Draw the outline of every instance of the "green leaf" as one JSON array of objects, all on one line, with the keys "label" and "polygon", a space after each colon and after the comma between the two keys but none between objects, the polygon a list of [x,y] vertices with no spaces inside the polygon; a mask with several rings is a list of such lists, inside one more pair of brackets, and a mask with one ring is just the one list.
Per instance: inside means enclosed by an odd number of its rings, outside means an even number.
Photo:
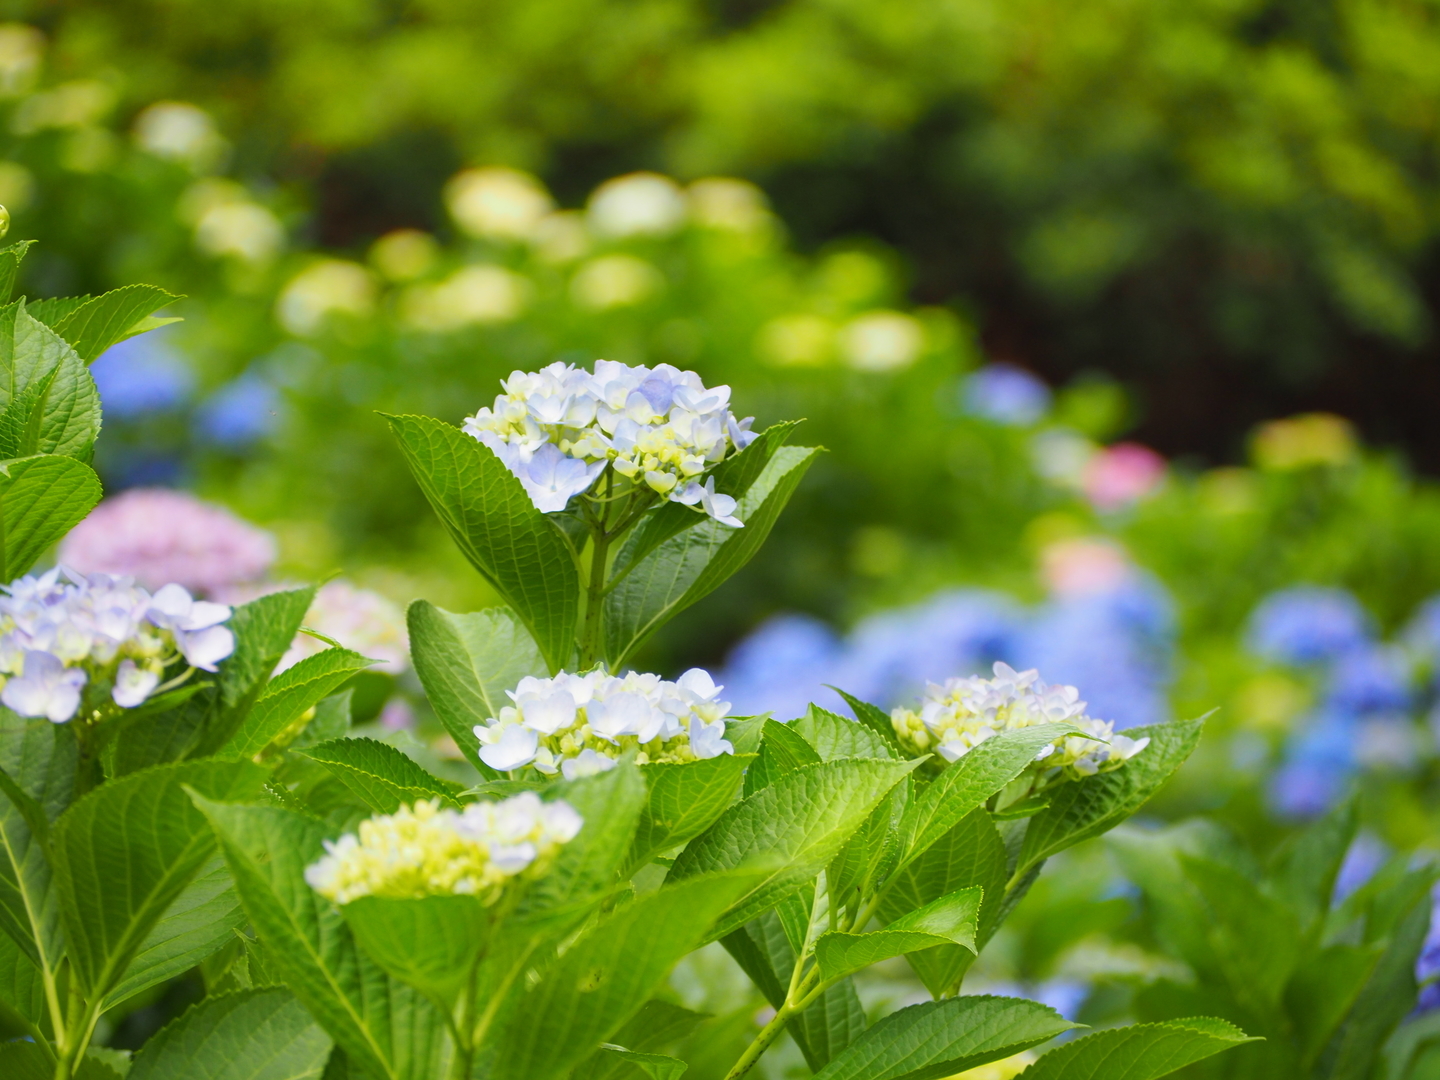
[{"label": "green leaf", "polygon": [[465,555],[521,619],[553,672],[567,666],[574,651],[580,604],[579,576],[570,545],[555,524],[535,508],[522,486],[493,452],[455,427],[429,417],[389,416],[388,420],[414,476],[447,531]]},{"label": "green leaf", "polygon": [[865,1011],[857,993],[852,979],[846,978],[826,989],[817,1000],[789,1022],[787,1030],[800,1048],[807,1064],[813,1071],[819,1071],[863,1035],[867,1026]]},{"label": "green leaf", "polygon": [[675,883],[694,876],[750,866],[765,866],[768,870],[758,884],[727,913],[711,936],[718,939],[756,916],[822,869],[889,791],[907,775],[918,762],[838,761],[807,766],[783,777],[726,811],[710,829],[690,843],[677,859],[667,879]]},{"label": "green leaf", "polygon": [[1307,1066],[1313,1063],[1356,1001],[1385,952],[1384,944],[1373,943],[1366,945],[1338,944],[1329,946],[1304,956],[1285,990],[1286,1011],[1293,1020],[1301,1059]]},{"label": "green leaf", "polygon": [[1049,857],[1081,841],[1106,832],[1136,812],[1177,770],[1197,745],[1203,728],[1203,718],[1129,729],[1126,734],[1134,739],[1149,737],[1151,741],[1146,749],[1115,771],[1059,785],[1049,793],[1050,806],[1030,818],[1014,875],[1018,879]]},{"label": "green leaf", "polygon": [[[990,816],[984,809],[976,809],[917,858],[895,874],[883,896],[879,915],[890,922],[947,894],[976,885],[983,890],[976,944],[983,945],[998,927],[1000,910],[1008,878],[1006,848]],[[954,991],[975,957],[971,952],[957,945],[944,945],[906,956],[909,963],[935,998]]]},{"label": "green leaf", "polygon": [[33,1025],[39,1025],[45,1010],[44,984],[40,971],[10,934],[0,934],[0,1016],[6,1008]]},{"label": "green leaf", "polygon": [[[29,430],[32,416],[38,418],[24,448],[9,455],[58,454],[89,462],[101,424],[101,407],[98,391],[83,361],[63,338],[25,311],[23,300],[0,309],[0,413],[16,405],[25,413],[20,425]],[[31,387],[43,388],[43,392],[30,394]]]},{"label": "green leaf", "polygon": [[282,988],[263,988],[211,997],[195,1005],[152,1037],[134,1059],[126,1080],[304,1080],[321,1077],[331,1050],[331,1040],[290,992]]},{"label": "green leaf", "polygon": [[881,930],[869,933],[846,933],[833,931],[822,934],[816,941],[815,954],[822,978],[827,981],[857,971],[881,960],[938,946],[954,944],[976,953],[976,935],[982,892],[980,887],[971,887],[947,895],[894,921]]},{"label": "green leaf", "polygon": [[1386,1038],[1413,1008],[1416,1000],[1415,963],[1426,937],[1431,918],[1430,886],[1435,877],[1429,868],[1407,874],[1392,892],[1402,904],[1381,957],[1356,997],[1354,1006],[1321,1057],[1321,1073],[1329,1080],[1363,1080],[1371,1076]]},{"label": "green leaf", "polygon": [[406,899],[362,897],[343,905],[341,911],[362,949],[388,973],[419,990],[445,1009],[452,1007],[485,943],[488,917],[485,907],[477,896],[453,895]]},{"label": "green leaf", "polygon": [[228,708],[242,706],[246,698],[257,694],[278,662],[289,649],[314,599],[316,587],[308,587],[269,594],[236,608],[226,624],[236,637],[235,652],[221,664],[222,703]]},{"label": "green leaf", "polygon": [[[154,312],[181,298],[155,286],[136,284],[119,288],[86,300],[52,324],[56,332],[73,346],[80,358],[88,364],[98,358],[106,349],[132,335],[154,328],[150,325],[143,325]],[[159,325],[179,320],[154,320]]]},{"label": "green leaf", "polygon": [[805,766],[819,763],[822,759],[816,750],[787,724],[767,719],[762,728],[763,733],[758,758],[746,773],[744,780],[744,794],[747,798],[780,778]]},{"label": "green leaf", "polygon": [[900,743],[889,714],[872,704],[861,701],[837,687],[832,687],[851,708],[859,722],[868,728],[886,742],[896,757],[906,756]]},{"label": "green leaf", "polygon": [[[33,810],[18,808],[11,799],[0,794],[0,926],[38,969],[53,976],[59,969],[63,954],[63,935],[45,839],[32,827]],[[76,749],[73,731],[41,719],[27,720],[0,706],[0,767],[31,803],[39,806],[48,822],[58,816],[71,799],[76,768]]]},{"label": "green leaf", "polygon": [[218,756],[232,760],[249,758],[263,750],[272,740],[309,709],[334,692],[357,672],[363,670],[373,662],[355,652],[341,648],[330,648],[303,659],[274,678],[264,689],[235,732],[219,749]]},{"label": "green leaf", "polygon": [[[819,451],[815,448],[781,447],[738,503],[736,514],[746,525],[738,530],[707,519],[661,543],[610,590],[605,606],[606,652],[612,670],[621,670],[626,660],[652,632],[682,610],[706,596],[749,561],[764,542],[779,515]],[[622,547],[619,560],[628,562],[631,546],[640,542],[636,533]]]},{"label": "green leaf", "polygon": [[586,914],[620,885],[620,878],[646,798],[646,786],[638,767],[624,760],[614,768],[594,776],[547,785],[542,797],[565,799],[585,822],[577,836],[561,848],[549,870],[526,891],[516,911],[517,920],[541,926],[563,925]]},{"label": "green leaf", "polygon": [[265,770],[251,764],[202,761],[161,766],[106,783],[75,803],[54,824],[51,847],[55,889],[60,901],[70,963],[92,1002],[106,997],[117,985],[157,923],[214,852],[214,836],[186,793],[186,787],[223,800],[257,797],[266,777]]},{"label": "green leaf", "polygon": [[610,1038],[643,1004],[680,958],[700,945],[715,919],[745,891],[753,888],[755,875],[738,874],[692,880],[645,895],[600,921],[564,953],[533,987],[528,988],[496,1042],[496,1064],[492,1075],[541,1080],[560,1076]]},{"label": "green leaf", "polygon": [[1263,1015],[1274,1013],[1282,992],[1301,955],[1301,934],[1293,913],[1236,870],[1211,860],[1181,855],[1181,866],[1192,887],[1203,897],[1209,913],[1206,922],[1209,945],[1236,998]]},{"label": "green leaf", "polygon": [[107,996],[104,1007],[108,1009],[152,986],[188,971],[233,941],[235,930],[245,924],[245,918],[222,858],[216,853],[166,910],[163,917],[150,931],[140,946],[118,985]]},{"label": "green leaf", "polygon": [[1358,814],[1355,799],[1349,798],[1303,831],[1282,853],[1275,877],[1279,896],[1300,915],[1303,923],[1317,928],[1321,917],[1329,910],[1340,868],[1358,829]]},{"label": "green leaf", "polygon": [[1188,1018],[1100,1031],[1067,1043],[1048,1052],[1021,1074],[1024,1080],[1154,1080],[1235,1046],[1254,1041],[1237,1028],[1223,1020],[1206,1017]]},{"label": "green leaf", "polygon": [[39,557],[88,515],[101,498],[102,490],[98,477],[89,466],[71,457],[42,454],[0,463],[0,516],[4,529],[4,542],[0,549],[0,579],[9,582],[27,573]]},{"label": "green leaf", "polygon": [[947,1076],[1018,1053],[1076,1027],[1047,1006],[1021,999],[973,995],[910,1006],[883,1018],[816,1076],[816,1080],[927,1080]]},{"label": "green leaf", "polygon": [[599,1054],[602,1059],[609,1059],[633,1066],[654,1080],[677,1080],[688,1068],[687,1062],[671,1057],[630,1051],[621,1046],[609,1044],[601,1045]]},{"label": "green leaf", "polygon": [[639,767],[647,786],[647,796],[632,845],[629,866],[638,868],[655,855],[686,843],[709,827],[734,801],[747,766],[755,760],[753,755],[723,754],[716,757],[682,764],[652,763]]},{"label": "green leaf", "polygon": [[414,989],[390,977],[361,950],[338,908],[308,886],[303,877],[305,867],[321,857],[328,828],[320,822],[276,807],[228,805],[199,797],[195,800],[216,831],[246,911],[265,948],[265,959],[351,1060],[352,1067],[364,1069],[380,1080],[431,1080],[441,1074],[445,1043],[443,1021],[432,1004]]},{"label": "green leaf", "polygon": [[322,700],[316,707],[316,714],[291,746],[292,750],[308,749],[332,741],[349,737],[352,721],[352,703],[355,689],[351,686]]},{"label": "green leaf", "polygon": [[497,715],[510,702],[504,693],[514,688],[524,676],[543,676],[549,673],[534,640],[512,611],[506,608],[492,608],[469,614],[453,614],[423,600],[414,600],[406,613],[414,668],[439,719],[471,764],[486,777],[499,775],[478,758],[479,741],[472,729]]},{"label": "green leaf", "polygon": [[[760,477],[777,451],[788,441],[800,421],[788,421],[773,425],[760,434],[748,447],[715,466],[706,476],[714,479],[716,491],[740,500]],[[611,581],[616,583],[637,564],[663,543],[681,532],[694,527],[708,520],[692,508],[670,502],[664,502],[645,518],[635,529],[633,541],[626,544],[613,569]]]},{"label": "green leaf", "polygon": [[394,813],[400,806],[438,797],[446,805],[459,809],[459,785],[434,777],[399,750],[387,744],[368,738],[347,738],[325,743],[297,753],[326,767],[372,809],[381,813]]},{"label": "green leaf", "polygon": [[793,722],[791,729],[817,750],[821,760],[827,761],[848,758],[896,759],[905,756],[893,751],[891,744],[863,724],[818,707],[812,704],[804,717]]},{"label": "green leaf", "polygon": [[1042,748],[1064,735],[1079,730],[1069,724],[1043,724],[1025,728],[1008,730],[984,741],[944,769],[937,779],[918,790],[907,806],[901,822],[901,868],[915,859],[966,816],[984,804],[1028,767]]},{"label": "green leaf", "polygon": [[36,241],[26,240],[0,248],[0,304],[10,303],[19,275],[19,267],[30,247]]}]

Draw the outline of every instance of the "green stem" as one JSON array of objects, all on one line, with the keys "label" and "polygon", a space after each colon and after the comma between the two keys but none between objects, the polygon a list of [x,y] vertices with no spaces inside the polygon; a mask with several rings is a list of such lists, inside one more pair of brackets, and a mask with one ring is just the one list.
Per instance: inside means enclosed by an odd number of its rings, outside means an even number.
[{"label": "green stem", "polygon": [[749,1072],[763,1054],[782,1032],[792,1013],[787,1004],[776,1011],[775,1015],[762,1029],[726,1075],[725,1080],[738,1080]]},{"label": "green stem", "polygon": [[93,1033],[99,1014],[99,1007],[84,1002],[77,991],[72,990],[71,1013],[67,1031],[74,1037],[65,1044],[57,1047],[59,1051],[54,1072],[54,1080],[72,1080],[78,1064],[83,1057]]}]

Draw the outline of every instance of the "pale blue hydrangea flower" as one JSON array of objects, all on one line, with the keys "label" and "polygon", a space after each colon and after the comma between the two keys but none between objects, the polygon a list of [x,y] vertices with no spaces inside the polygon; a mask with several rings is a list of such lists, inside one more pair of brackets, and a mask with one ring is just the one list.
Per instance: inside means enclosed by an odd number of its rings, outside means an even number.
[{"label": "pale blue hydrangea flower", "polygon": [[1271,593],[1252,613],[1247,632],[1248,647],[1264,658],[1281,663],[1300,665],[1330,661],[1370,640],[1372,633],[1371,619],[1352,593],[1337,588],[1300,586]]},{"label": "pale blue hydrangea flower", "polygon": [[966,380],[963,393],[966,412],[1002,424],[1016,426],[1030,426],[1042,419],[1049,410],[1051,399],[1050,388],[1035,375],[1013,364],[998,362],[981,367]]}]

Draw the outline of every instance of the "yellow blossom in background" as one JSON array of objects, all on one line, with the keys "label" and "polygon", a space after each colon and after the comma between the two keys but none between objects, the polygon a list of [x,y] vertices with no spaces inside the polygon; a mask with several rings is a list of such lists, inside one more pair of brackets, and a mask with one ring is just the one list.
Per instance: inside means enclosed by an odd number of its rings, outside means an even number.
[{"label": "yellow blossom in background", "polygon": [[952,1076],[947,1080],[1012,1080],[1023,1073],[1026,1068],[1036,1060],[1036,1055],[1027,1051],[998,1061],[991,1062]]},{"label": "yellow blossom in background", "polygon": [[1252,455],[1259,468],[1275,471],[1286,471],[1321,465],[1341,465],[1353,461],[1357,454],[1357,442],[1353,426],[1344,418],[1328,413],[1311,413],[1260,425],[1252,440]]}]

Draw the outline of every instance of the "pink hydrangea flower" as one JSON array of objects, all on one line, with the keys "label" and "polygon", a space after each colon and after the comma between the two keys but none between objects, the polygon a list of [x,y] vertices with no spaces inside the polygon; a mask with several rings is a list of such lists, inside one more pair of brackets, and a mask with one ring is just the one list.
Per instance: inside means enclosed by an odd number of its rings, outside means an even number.
[{"label": "pink hydrangea flower", "polygon": [[[357,587],[344,580],[335,580],[321,587],[302,624],[377,662],[370,670],[397,675],[409,668],[408,634],[403,610],[391,600],[373,591]],[[276,668],[276,673],[286,670],[303,659],[331,647],[323,641],[303,632],[298,634]],[[266,582],[223,589],[218,597],[231,604],[243,604],[264,595],[298,586],[276,582]]]},{"label": "pink hydrangea flower", "polygon": [[104,501],[64,539],[60,547],[59,562],[82,573],[106,573],[134,577],[138,583],[152,591],[173,582],[195,593],[210,594],[222,588],[262,578],[276,559],[276,544],[270,533],[249,524],[223,508],[179,491],[155,488],[133,489]]},{"label": "pink hydrangea flower", "polygon": [[1127,442],[1117,444],[1094,454],[1083,468],[1082,485],[1085,495],[1096,508],[1103,511],[1123,508],[1154,492],[1163,480],[1167,466],[1164,458],[1153,450],[1140,444]]}]

